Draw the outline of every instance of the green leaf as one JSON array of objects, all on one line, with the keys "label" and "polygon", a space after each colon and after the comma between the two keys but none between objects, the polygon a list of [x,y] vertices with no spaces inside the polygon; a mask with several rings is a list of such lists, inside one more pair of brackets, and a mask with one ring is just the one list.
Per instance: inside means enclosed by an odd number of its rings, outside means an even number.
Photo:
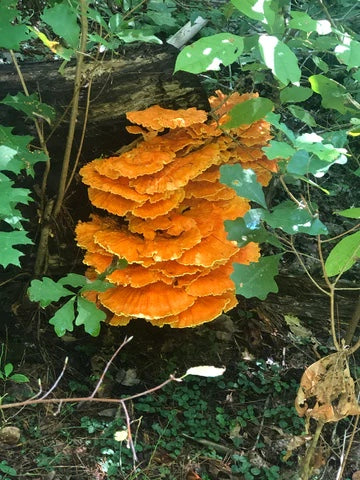
[{"label": "green leaf", "polygon": [[[331,143],[333,147],[338,148],[344,148],[348,143],[347,132],[345,129],[341,130],[342,129],[336,130],[329,130],[322,133],[323,142]],[[346,149],[342,150],[339,150],[339,153],[346,153]]]},{"label": "green leaf", "polygon": [[[154,24],[163,27],[176,27],[178,24],[176,18],[173,14],[174,12],[174,8],[168,0],[166,2],[152,1],[148,2],[148,9],[146,15]],[[197,17],[198,15],[194,12]]]},{"label": "green leaf", "polygon": [[340,215],[349,218],[354,218],[359,219],[360,217],[360,207],[354,207],[340,211],[334,212],[335,213],[338,215]]},{"label": "green leaf", "polygon": [[27,204],[32,200],[30,196],[30,190],[22,188],[17,188],[13,187],[13,181],[9,179],[4,175],[0,175],[0,219],[4,219],[8,223],[12,224],[11,217],[15,216],[17,217],[21,217],[20,212],[14,207],[19,203],[28,205]]},{"label": "green leaf", "polygon": [[100,279],[96,279],[98,280],[95,280],[84,285],[80,291],[80,292],[91,291],[103,292],[111,288],[114,288],[116,285],[106,281]]},{"label": "green leaf", "polygon": [[360,82],[360,69],[353,71],[351,75],[354,80],[358,82]]},{"label": "green leaf", "polygon": [[124,26],[123,18],[121,14],[119,13],[117,13],[113,15],[112,16],[109,20],[109,28],[113,33],[120,31]]},{"label": "green leaf", "polygon": [[252,19],[262,23],[265,30],[269,33],[277,33],[282,34],[284,30],[284,24],[283,17],[278,13],[279,7],[278,2],[271,0],[231,0],[231,3],[241,12]]},{"label": "green leaf", "polygon": [[222,63],[225,67],[236,61],[243,51],[244,45],[242,37],[228,33],[221,33],[207,37],[202,38],[190,45],[185,47],[179,54],[176,60],[174,72],[181,70],[196,74],[206,71],[213,70],[219,70]]},{"label": "green leaf", "polygon": [[343,43],[335,47],[335,54],[339,60],[347,65],[347,70],[350,70],[352,68],[358,68],[360,65],[360,42],[356,41],[346,34],[343,39]]},{"label": "green leaf", "polygon": [[317,22],[310,17],[307,13],[299,11],[293,11],[295,10],[291,11],[291,15],[292,19],[291,18],[288,24],[289,27],[310,33],[316,31],[316,26]]},{"label": "green leaf", "polygon": [[310,134],[306,133],[297,137],[294,143],[296,147],[301,148],[309,152],[316,154],[320,159],[325,161],[330,162],[339,158],[339,156],[346,154],[346,149],[334,147],[334,144],[322,144],[323,138],[315,133]]},{"label": "green leaf", "polygon": [[269,146],[267,147],[263,147],[262,149],[265,154],[269,160],[272,160],[276,158],[281,158],[286,159],[292,156],[297,151],[291,146],[285,142],[281,142],[273,140],[271,140]]},{"label": "green leaf", "polygon": [[328,233],[326,226],[320,221],[317,214],[311,214],[305,206],[301,207],[289,200],[283,202],[274,208],[273,208],[272,212],[264,212],[263,219],[273,228],[279,228],[289,234],[305,233],[309,235],[319,235]]},{"label": "green leaf", "polygon": [[65,285],[69,285],[73,287],[83,287],[88,282],[87,278],[83,275],[76,274],[72,273],[69,273],[64,277],[58,280],[58,284],[63,286]]},{"label": "green leaf", "polygon": [[325,73],[326,73],[329,71],[329,67],[327,63],[319,57],[315,55],[311,57],[312,60],[317,67]]},{"label": "green leaf", "polygon": [[[0,461],[0,472],[2,472],[8,475],[15,476],[17,476],[17,471],[13,468],[7,464],[6,460],[2,460],[4,461]],[[6,478],[3,480],[7,480]]]},{"label": "green leaf", "polygon": [[8,379],[16,383],[26,383],[30,381],[28,377],[26,375],[20,374],[14,374]]},{"label": "green leaf", "polygon": [[150,32],[148,32],[144,29],[125,29],[115,34],[119,39],[126,43],[141,42],[153,43],[158,44],[163,44],[162,40]]},{"label": "green leaf", "polygon": [[4,367],[4,371],[5,377],[9,377],[11,374],[14,368],[12,363],[6,363]]},{"label": "green leaf", "polygon": [[282,255],[273,255],[275,256],[261,257],[257,263],[251,263],[248,265],[234,264],[234,271],[231,277],[235,284],[236,288],[236,293],[247,298],[256,297],[263,301],[270,292],[277,293],[278,291],[278,287],[274,279],[274,278],[278,273],[278,266],[281,256]]},{"label": "green leaf", "polygon": [[313,127],[317,125],[316,121],[313,117],[308,111],[301,107],[296,105],[291,105],[286,108],[292,113],[292,115],[300,120],[309,126]]},{"label": "green leaf", "polygon": [[14,21],[16,17],[21,14],[20,13],[18,9],[17,11],[17,3],[19,3],[15,0],[2,0],[0,3],[0,12],[1,16],[0,17],[4,22],[8,22],[9,23]]},{"label": "green leaf", "polygon": [[346,133],[351,136],[356,137],[360,135],[360,125],[358,125],[353,127]]},{"label": "green leaf", "polygon": [[[5,145],[0,145],[0,170],[6,170],[11,171],[13,168],[13,163],[17,160],[13,161],[14,157],[16,157],[18,151],[14,149]],[[20,167],[22,167],[22,164],[20,164]]]},{"label": "green leaf", "polygon": [[92,33],[88,35],[89,40],[95,43],[98,43],[104,46],[109,50],[114,50],[119,47],[120,43],[121,43],[119,39],[113,38],[109,41],[108,41],[103,38],[98,34],[94,33]]},{"label": "green leaf", "polygon": [[322,99],[321,105],[325,108],[334,109],[338,111],[342,114],[344,114],[357,111],[352,98],[344,86],[332,79],[328,78],[321,74],[313,75],[309,77],[310,84],[313,91],[321,95]]},{"label": "green leaf", "polygon": [[280,122],[280,114],[276,114],[273,112],[271,112],[266,115],[265,120],[266,120],[272,125],[285,134],[292,143],[294,143],[296,139],[294,132],[287,127],[284,123]]},{"label": "green leaf", "polygon": [[79,296],[77,302],[77,314],[75,322],[76,325],[84,325],[85,332],[90,334],[92,336],[98,336],[100,332],[100,323],[106,319],[106,313],[98,309],[94,303],[87,300]]},{"label": "green leaf", "polygon": [[16,7],[18,2],[13,0],[1,0],[0,5],[0,48],[18,50],[20,50],[20,43],[27,40],[30,39],[26,25],[15,23],[15,19],[21,17],[21,13]]},{"label": "green leaf", "polygon": [[326,35],[332,32],[331,23],[327,20],[313,20],[307,13],[293,10],[291,13],[292,18],[289,22],[289,27],[292,28],[307,32],[308,33],[316,32],[320,35]]},{"label": "green leaf", "polygon": [[252,467],[250,470],[251,473],[256,476],[260,474],[261,472],[261,470],[257,467]]},{"label": "green leaf", "polygon": [[87,14],[88,18],[96,22],[100,25],[101,25],[104,30],[107,31],[108,31],[108,26],[107,24],[99,12],[99,11],[96,10],[88,7]]},{"label": "green leaf", "polygon": [[41,16],[41,19],[50,26],[55,34],[63,38],[69,46],[75,49],[78,47],[79,42],[80,28],[77,22],[77,16],[75,10],[69,6],[68,1],[64,1],[61,3],[57,3],[52,7],[46,8]]},{"label": "green leaf", "polygon": [[73,324],[75,316],[74,305],[76,296],[74,296],[59,309],[57,311],[53,317],[49,321],[50,324],[54,326],[55,332],[58,337],[62,337],[68,330],[69,332],[73,331]]},{"label": "green leaf", "polygon": [[293,102],[293,103],[302,102],[306,100],[312,96],[313,92],[310,88],[304,87],[288,86],[280,91],[280,99],[282,103],[286,103]]},{"label": "green leaf", "polygon": [[320,178],[327,172],[332,165],[337,164],[345,164],[347,161],[347,157],[344,155],[339,155],[332,160],[329,159],[329,161],[320,159],[318,156],[314,155],[310,156],[308,152],[302,149],[300,149],[294,154],[290,160],[287,165],[287,170],[289,174],[301,176],[304,175],[313,174],[315,177]]},{"label": "green leaf", "polygon": [[[346,149],[340,147],[336,147],[332,144],[322,144],[323,138],[313,132],[312,134],[304,134],[297,137],[294,143],[299,150],[296,152],[290,160],[287,166],[287,170],[290,174],[301,175],[312,174],[319,178],[323,176],[333,164],[344,164],[347,162]],[[339,136],[333,140],[339,143],[341,142],[341,136]],[[310,156],[308,152],[314,154]]]},{"label": "green leaf", "polygon": [[23,231],[13,231],[9,232],[0,232],[0,243],[1,247],[0,256],[0,264],[5,268],[11,264],[16,266],[20,266],[19,258],[24,255],[24,253],[14,248],[13,249],[14,245],[25,245],[34,243],[27,236],[27,232]]},{"label": "green leaf", "polygon": [[360,257],[360,231],[355,233],[347,236],[340,241],[331,251],[326,260],[325,265],[325,270],[328,276],[330,277],[341,274],[346,271],[350,269]]},{"label": "green leaf", "polygon": [[250,18],[261,22],[265,22],[264,7],[264,2],[258,2],[258,0],[231,0],[231,3],[241,12]]},{"label": "green leaf", "polygon": [[32,281],[28,290],[28,294],[31,301],[38,302],[43,308],[49,305],[53,302],[57,302],[60,298],[75,294],[73,292],[65,288],[60,284],[47,277],[43,277],[42,281],[36,279]]},{"label": "green leaf", "polygon": [[222,126],[226,129],[235,128],[245,124],[250,124],[265,117],[269,112],[271,112],[274,106],[272,101],[266,98],[256,97],[245,101],[234,106],[228,113],[231,118],[227,123]]},{"label": "green leaf", "polygon": [[24,25],[18,25],[6,24],[0,20],[0,47],[6,49],[10,49],[18,51],[21,47],[20,46],[21,42],[29,40],[28,28]]},{"label": "green leaf", "polygon": [[13,127],[7,127],[0,125],[0,145],[6,147],[4,151],[6,154],[4,158],[0,157],[0,169],[12,171],[13,173],[18,174],[23,170],[28,174],[33,176],[34,172],[34,165],[40,161],[46,161],[47,157],[43,152],[37,151],[32,152],[28,149],[28,145],[34,138],[30,136],[14,135],[12,133]]},{"label": "green leaf", "polygon": [[224,165],[220,167],[220,181],[230,187],[234,189],[239,196],[246,198],[259,204],[265,208],[267,208],[262,187],[258,182],[254,171],[250,169],[244,169],[238,164],[233,165]]},{"label": "green leaf", "polygon": [[268,243],[281,248],[281,245],[277,238],[265,229],[261,221],[263,209],[253,209],[246,213],[244,217],[240,217],[235,220],[227,220],[224,222],[225,228],[228,234],[227,237],[229,240],[236,241],[239,247],[244,246],[250,242],[263,243]]},{"label": "green leaf", "polygon": [[27,96],[20,92],[18,92],[15,96],[7,95],[0,103],[10,106],[19,111],[23,112],[30,118],[36,119],[37,118],[42,118],[50,124],[55,118],[55,110],[50,106],[41,102],[40,101],[36,93]]},{"label": "green leaf", "polygon": [[259,47],[261,55],[266,66],[270,68],[275,77],[282,83],[286,85],[290,82],[297,85],[300,81],[301,73],[296,56],[290,49],[290,48],[276,37],[267,35],[261,35],[259,38]]}]

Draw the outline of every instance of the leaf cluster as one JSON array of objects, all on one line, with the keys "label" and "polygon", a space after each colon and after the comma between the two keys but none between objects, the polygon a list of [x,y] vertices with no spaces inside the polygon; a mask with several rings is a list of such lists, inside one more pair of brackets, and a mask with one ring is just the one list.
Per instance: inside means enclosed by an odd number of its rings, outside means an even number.
[{"label": "leaf cluster", "polygon": [[[108,282],[98,279],[90,283],[85,276],[72,273],[62,278],[56,282],[50,278],[44,276],[42,280],[33,280],[28,290],[28,294],[31,301],[38,302],[43,309],[52,303],[56,303],[65,298],[70,297],[56,312],[49,322],[54,327],[56,334],[60,337],[64,335],[67,331],[72,332],[75,324],[77,326],[84,325],[85,332],[92,336],[96,336],[100,333],[101,322],[106,319],[106,314],[97,308],[95,304],[82,296],[85,292],[94,291],[103,291],[114,286]],[[80,288],[76,294],[67,287]]]},{"label": "leaf cluster", "polygon": [[[246,1],[232,0],[233,14],[241,22],[245,20],[254,27],[252,33],[248,27],[246,34],[238,35],[233,31],[205,37],[184,48],[178,56],[175,70],[209,74],[231,66],[232,72],[238,66],[252,75],[254,85],[258,85],[271,75],[273,86],[272,100],[261,96],[236,106],[229,112],[229,120],[223,129],[232,128],[255,122],[264,116],[271,124],[277,135],[263,151],[268,159],[280,159],[280,173],[282,184],[291,198],[272,207],[267,206],[265,195],[252,170],[243,170],[240,165],[226,165],[221,168],[221,181],[234,189],[238,194],[257,204],[244,218],[226,222],[229,239],[237,241],[240,247],[251,241],[266,242],[286,252],[289,248],[288,239],[295,235],[302,234],[318,237],[328,235],[328,229],[319,216],[318,206],[311,200],[310,192],[315,189],[328,196],[330,192],[320,184],[333,165],[345,165],[349,157],[347,147],[348,139],[358,134],[359,112],[358,93],[354,87],[359,75],[360,55],[360,44],[353,32],[346,29],[346,24],[339,24],[325,12],[315,10],[312,17],[307,4],[293,6],[288,3],[275,0],[266,0],[260,4],[253,0]],[[278,265],[281,255],[269,257],[263,257],[257,265],[236,265],[233,277],[237,287],[237,292],[247,297],[255,296],[263,300],[269,292],[278,292],[274,277],[278,272]],[[329,254],[324,266],[325,276],[339,276],[352,266],[358,257],[359,235],[355,232],[341,240]],[[341,125],[347,125],[331,132],[321,126],[323,110],[329,110],[328,116]],[[306,185],[307,197],[296,199],[287,185]],[[315,115],[308,106],[310,101],[319,103],[322,109]],[[293,128],[299,124],[310,131],[300,134]],[[355,219],[357,210],[355,205],[350,213]],[[236,84],[236,76],[229,81]]]}]

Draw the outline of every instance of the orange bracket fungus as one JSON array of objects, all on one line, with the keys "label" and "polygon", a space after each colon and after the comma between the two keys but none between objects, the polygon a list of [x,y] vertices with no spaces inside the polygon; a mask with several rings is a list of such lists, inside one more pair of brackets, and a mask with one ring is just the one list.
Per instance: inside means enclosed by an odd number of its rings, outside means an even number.
[{"label": "orange bracket fungus", "polygon": [[[168,110],[155,105],[143,111],[128,112],[127,117],[134,125],[127,128],[131,133],[142,134],[143,139],[132,149],[113,157],[94,160],[80,170],[84,183],[89,186],[89,199],[94,206],[104,211],[104,215],[93,215],[89,222],[80,222],[76,229],[78,246],[86,250],[84,263],[89,266],[87,274],[90,279],[105,272],[107,280],[116,286],[104,292],[88,292],[86,296],[109,313],[109,324],[124,325],[134,318],[142,318],[158,326],[169,325],[177,328],[192,327],[212,320],[237,305],[235,286],[230,278],[233,263],[250,263],[259,260],[259,246],[252,242],[240,249],[235,242],[228,240],[223,220],[233,220],[245,214],[250,209],[248,201],[237,196],[234,190],[220,183],[220,165],[241,163],[244,168],[252,168],[263,186],[269,182],[272,171],[276,171],[276,163],[265,158],[262,149],[271,138],[269,125],[264,119],[225,132],[220,128],[228,119],[227,112],[236,104],[251,98],[256,94],[233,94],[227,97],[219,92],[209,99],[216,121],[204,111],[191,108],[184,110]],[[111,268],[117,259],[126,259],[127,266],[121,269]]]}]

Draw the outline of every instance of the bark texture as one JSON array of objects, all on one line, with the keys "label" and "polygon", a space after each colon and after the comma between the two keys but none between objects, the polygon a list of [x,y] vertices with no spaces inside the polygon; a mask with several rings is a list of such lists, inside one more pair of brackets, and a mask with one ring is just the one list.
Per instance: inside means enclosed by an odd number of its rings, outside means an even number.
[{"label": "bark texture", "polygon": [[[142,46],[141,48],[129,49],[122,55],[100,61],[87,61],[80,96],[80,106],[77,131],[79,135],[84,116],[89,82],[92,78],[91,96],[87,131],[83,156],[89,160],[101,154],[107,154],[134,139],[123,130],[127,123],[124,115],[127,111],[143,109],[155,104],[168,108],[186,108],[193,106],[204,109],[208,108],[206,96],[195,76],[179,72],[173,76],[174,66],[177,50],[169,46],[165,47]],[[61,62],[52,62],[21,63],[21,70],[30,93],[37,92],[43,102],[51,105],[56,109],[57,119],[60,123],[49,143],[50,150],[56,155],[59,151],[63,152],[63,146],[68,124],[68,115],[61,120],[63,114],[67,109],[72,99],[75,66],[71,64],[65,67],[63,74],[59,72]],[[13,65],[3,64],[0,67],[0,99],[5,97],[7,93],[13,95],[23,90]],[[17,133],[29,133],[36,136],[32,121],[27,122],[25,129],[23,117],[19,112],[3,105],[0,108],[0,125],[15,126]],[[48,134],[50,129],[44,125]]]}]

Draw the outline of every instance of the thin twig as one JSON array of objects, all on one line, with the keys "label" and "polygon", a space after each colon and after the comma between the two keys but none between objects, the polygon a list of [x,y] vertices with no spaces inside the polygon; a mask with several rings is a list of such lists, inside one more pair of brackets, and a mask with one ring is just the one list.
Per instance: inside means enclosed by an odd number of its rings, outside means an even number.
[{"label": "thin twig", "polygon": [[[323,1],[324,0],[318,0],[324,12],[330,23],[335,30],[339,30],[338,29],[331,16],[327,8],[327,7]],[[335,32],[336,35],[339,39],[339,36],[337,32]]]},{"label": "thin twig", "polygon": [[360,319],[360,297],[359,295],[354,311],[347,328],[345,335],[345,342],[348,346],[350,344],[354,336],[357,327],[358,327]]},{"label": "thin twig", "polygon": [[94,398],[101,385],[108,370],[111,364],[114,360],[123,347],[133,339],[133,337],[129,337],[129,338],[125,337],[125,338],[121,345],[119,346],[110,359],[107,363],[103,371],[95,388],[89,398]]},{"label": "thin twig", "polygon": [[349,356],[355,353],[360,347],[360,337],[357,342],[350,348],[346,351],[348,356]]},{"label": "thin twig", "polygon": [[[33,120],[35,125],[39,141],[41,148],[46,155],[45,170],[43,174],[42,180],[41,195],[41,212],[43,212],[45,201],[45,197],[47,181],[48,174],[50,170],[50,156],[47,148],[47,144],[43,134],[43,131],[39,121],[35,117]],[[26,96],[30,95],[24,78],[19,65],[13,50],[10,50],[10,54],[19,78],[24,92]]]},{"label": "thin twig", "polygon": [[78,397],[55,399],[57,398],[49,399],[43,399],[33,400],[29,399],[24,401],[0,405],[0,410],[19,407],[26,405],[51,404],[74,403],[94,402],[103,403],[112,403],[121,404],[122,401],[126,402],[149,394],[161,389],[168,384],[175,381],[179,382],[183,381],[173,375],[170,375],[169,378],[160,384],[148,390],[121,399],[115,398],[104,398],[88,396],[86,397]]},{"label": "thin twig", "polygon": [[[34,395],[27,400],[33,400],[39,397],[42,393],[43,392],[42,387],[41,379],[38,379],[39,391]],[[25,405],[21,408],[14,414],[9,417],[5,418],[7,422],[21,413],[21,411],[27,406]]]},{"label": "thin twig", "polygon": [[324,258],[323,256],[321,240],[320,235],[317,236],[318,253],[322,268],[324,279],[329,289],[330,307],[330,321],[332,337],[334,345],[337,351],[341,351],[341,347],[337,339],[335,321],[335,288],[336,282],[332,283],[330,281],[326,271]]},{"label": "thin twig", "polygon": [[67,137],[61,174],[59,183],[57,199],[54,209],[54,217],[57,217],[61,209],[65,194],[65,190],[70,162],[72,148],[75,134],[75,130],[79,107],[80,92],[82,81],[82,75],[84,59],[84,55],[86,51],[87,34],[88,30],[87,9],[87,4],[86,0],[79,0],[81,11],[80,15],[81,31],[80,46],[77,55],[77,59],[74,83],[74,91],[73,100],[70,118],[69,129]]},{"label": "thin twig", "polygon": [[322,430],[325,422],[319,421],[311,443],[306,453],[302,467],[301,480],[308,480],[311,474],[311,462],[315,453],[316,449],[320,436]]},{"label": "thin twig", "polygon": [[1,287],[15,280],[16,278],[24,276],[30,276],[30,273],[24,272],[22,272],[0,283],[0,287]]},{"label": "thin twig", "polygon": [[66,357],[64,363],[62,370],[58,377],[52,386],[41,398],[41,399],[45,399],[58,385],[65,372],[68,362],[68,357]]},{"label": "thin twig", "polygon": [[127,410],[126,405],[124,400],[122,400],[121,403],[125,416],[127,428],[127,442],[131,449],[133,458],[133,464],[134,470],[136,467],[136,463],[138,460],[135,449],[134,444],[132,439],[131,426],[130,418]]},{"label": "thin twig", "polygon": [[324,294],[328,296],[330,295],[330,293],[321,287],[319,284],[310,273],[308,269],[302,259],[301,256],[295,247],[293,243],[293,239],[291,237],[291,247],[293,252],[296,256],[304,271],[313,284]]},{"label": "thin twig", "polygon": [[263,413],[258,431],[252,450],[255,450],[259,447],[256,446],[258,445],[263,428],[265,419],[265,411],[267,410],[270,400],[270,394],[266,399],[265,403],[264,404]]},{"label": "thin twig", "polygon": [[279,179],[285,191],[288,195],[289,197],[298,207],[303,208],[303,203],[300,201],[296,199],[296,198],[289,189],[286,184],[284,180],[283,175],[280,175]]},{"label": "thin twig", "polygon": [[357,430],[357,428],[359,421],[359,415],[357,415],[355,419],[354,425],[350,437],[349,441],[345,454],[342,459],[339,470],[336,477],[336,480],[340,480],[342,478],[343,474],[347,461],[349,455],[351,450],[355,434]]},{"label": "thin twig", "polygon": [[321,240],[321,243],[325,243],[333,241],[343,237],[343,236],[347,235],[351,232],[359,229],[360,227],[360,222],[353,227],[338,235],[334,237],[323,240]]},{"label": "thin twig", "polygon": [[87,94],[85,111],[80,141],[77,153],[71,173],[65,187],[65,193],[67,192],[73,180],[75,173],[77,169],[82,150],[85,137],[87,126],[90,102],[92,83],[92,78],[90,78],[87,89]]},{"label": "thin twig", "polygon": [[[124,340],[106,365],[104,370],[92,394],[86,397],[62,398],[58,399],[54,398],[49,399],[45,398],[48,394],[39,399],[35,399],[31,398],[24,401],[0,405],[0,410],[18,407],[22,407],[27,405],[48,404],[59,404],[60,406],[64,403],[81,403],[88,402],[111,403],[116,403],[122,405],[123,402],[126,402],[142,396],[150,394],[162,388],[166,385],[174,381],[181,382],[182,378],[177,378],[173,375],[170,375],[168,379],[156,386],[143,392],[119,399],[111,398],[102,398],[94,397],[99,388],[111,363],[122,348],[131,341],[133,337],[125,338]],[[62,375],[62,372],[55,383],[58,384],[59,381]],[[53,387],[49,390],[52,391]]]}]

